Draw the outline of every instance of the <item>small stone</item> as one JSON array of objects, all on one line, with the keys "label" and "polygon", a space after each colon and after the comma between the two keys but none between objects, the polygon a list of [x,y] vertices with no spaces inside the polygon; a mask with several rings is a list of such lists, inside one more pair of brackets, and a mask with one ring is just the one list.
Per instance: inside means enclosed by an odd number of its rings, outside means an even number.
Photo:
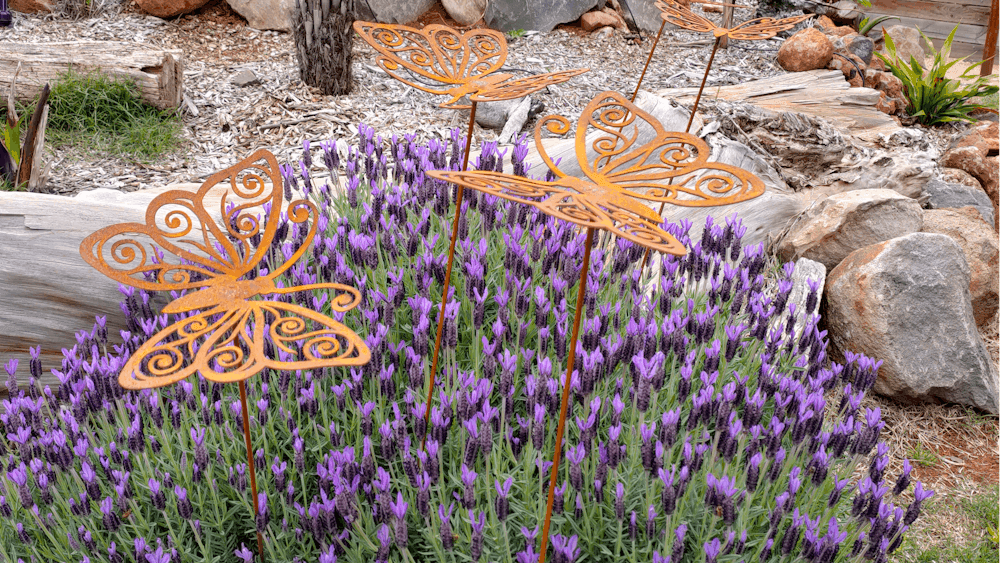
[{"label": "small stone", "polygon": [[997,227],[997,222],[1000,218],[1000,209],[998,209],[998,201],[1000,201],[1000,175],[998,157],[988,157],[986,152],[972,145],[953,148],[947,151],[940,160],[940,164],[945,167],[959,169],[969,173],[979,181],[993,204],[994,212],[994,226]]},{"label": "small stone", "polygon": [[260,84],[260,80],[250,69],[244,69],[231,79],[232,83],[238,86],[243,87]]},{"label": "small stone", "polygon": [[833,28],[829,28],[823,31],[827,34],[836,37],[842,37],[847,36],[852,34],[856,34],[855,30],[848,26],[834,26]]},{"label": "small stone", "polygon": [[927,204],[930,209],[965,208],[970,207],[976,210],[978,215],[990,225],[994,225],[994,216],[992,203],[987,195],[973,178],[976,183],[975,188],[965,184],[954,183],[937,179],[930,180],[924,188],[929,198]]},{"label": "small stone", "polygon": [[296,0],[226,0],[232,9],[247,20],[247,25],[257,30],[272,30],[290,32],[292,28],[292,15],[296,4]]},{"label": "small stone", "polygon": [[586,31],[591,32],[604,27],[615,27],[618,23],[618,19],[603,11],[593,11],[583,14],[580,19],[582,28]]},{"label": "small stone", "polygon": [[487,0],[442,0],[442,5],[449,16],[462,26],[471,26],[481,19],[485,15],[487,4]]},{"label": "small stone", "polygon": [[965,185],[978,190],[984,191],[982,184],[973,176],[966,171],[955,168],[943,167],[941,170],[941,180],[948,183]]},{"label": "small stone", "polygon": [[874,42],[872,39],[865,36],[855,35],[850,40],[847,46],[847,50],[861,59],[867,65],[869,65],[872,59],[874,51]]},{"label": "small stone", "polygon": [[136,0],[137,6],[144,12],[151,15],[162,18],[172,17],[192,12],[200,8],[206,4],[209,0]]},{"label": "small stone", "polygon": [[899,25],[895,25],[883,28],[883,34],[890,36],[896,49],[896,54],[903,63],[909,63],[912,57],[916,57],[919,63],[923,66],[925,54],[924,47],[924,42],[918,30],[909,26]]},{"label": "small stone", "polygon": [[807,28],[800,31],[785,41],[778,51],[777,60],[778,64],[784,69],[791,72],[797,72],[825,68],[833,56],[833,47],[829,39],[821,32],[813,28]]},{"label": "small stone", "polygon": [[846,54],[838,52],[831,59],[826,66],[828,69],[841,71],[844,75],[851,87],[862,87],[864,83],[865,72],[867,68],[862,59],[850,53]]}]

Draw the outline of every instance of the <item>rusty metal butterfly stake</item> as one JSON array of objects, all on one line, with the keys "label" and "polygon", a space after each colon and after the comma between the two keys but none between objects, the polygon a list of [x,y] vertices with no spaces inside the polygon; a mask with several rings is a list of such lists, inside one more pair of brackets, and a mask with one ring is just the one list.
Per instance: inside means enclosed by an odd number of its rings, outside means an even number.
[{"label": "rusty metal butterfly stake", "polygon": [[[292,201],[287,208],[289,222],[300,224],[309,222],[308,232],[299,248],[283,265],[269,264],[271,271],[261,277],[255,272],[273,245],[282,209],[281,178],[275,156],[261,149],[235,166],[212,175],[196,192],[172,190],[155,197],[146,210],[145,223],[124,223],[106,227],[85,238],[79,249],[84,260],[104,274],[120,283],[147,290],[188,292],[165,306],[161,312],[183,316],[151,337],[134,352],[120,373],[119,382],[125,389],[138,390],[166,386],[196,374],[216,383],[238,382],[244,435],[255,517],[259,511],[255,471],[250,436],[245,380],[264,369],[301,370],[363,365],[370,360],[370,351],[361,338],[346,326],[321,313],[294,304],[253,297],[316,290],[332,290],[331,310],[342,314],[360,303],[360,292],[347,285],[324,283],[279,288],[274,281],[303,256],[316,233],[317,208],[308,200]],[[258,531],[258,555],[263,556],[263,539]],[[262,230],[259,213],[266,213]]]},{"label": "rusty metal butterfly stake", "polygon": [[[480,29],[463,32],[436,23],[417,30],[407,26],[357,21],[353,25],[360,37],[379,52],[375,62],[391,77],[420,90],[433,94],[450,96],[439,107],[453,109],[470,109],[462,172],[467,170],[478,103],[520,98],[588,71],[590,69],[576,69],[535,75],[513,80],[510,74],[497,73],[507,58],[507,43],[503,34],[495,30]],[[456,193],[456,210],[454,216],[430,375],[426,410],[424,415],[425,425],[429,421],[449,290],[464,190],[460,183]],[[425,433],[422,445],[427,441]]]},{"label": "rusty metal butterfly stake", "polygon": [[[663,21],[631,100],[634,101],[653,55],[660,36],[666,24],[670,23],[686,30],[703,33],[713,33],[715,40],[706,69],[697,94],[685,132],[690,132],[690,128],[699,105],[703,90],[716,53],[723,38],[729,38],[739,40],[762,40],[774,37],[778,32],[790,29],[799,23],[814,16],[813,14],[777,19],[765,17],[745,21],[732,28],[723,27],[702,16],[696,14],[675,0],[658,0],[655,4],[660,11]],[[711,2],[696,2],[697,3],[721,6],[746,7],[733,4],[722,4]]]},{"label": "rusty metal butterfly stake", "polygon": [[[743,169],[708,161],[709,147],[698,138],[684,133],[667,132],[657,120],[615,92],[603,92],[586,106],[577,124],[575,136],[575,154],[586,179],[569,176],[558,169],[541,144],[541,130],[543,126],[553,133],[566,135],[571,127],[569,120],[560,116],[548,116],[539,121],[534,132],[536,148],[556,177],[554,181],[535,180],[491,171],[428,171],[429,176],[534,207],[551,216],[577,224],[587,229],[575,312],[570,342],[548,492],[547,507],[542,529],[539,563],[545,561],[569,398],[594,231],[602,229],[652,250],[677,255],[686,254],[683,245],[659,226],[661,219],[644,201],[699,207],[725,205],[757,197],[764,192],[763,182]],[[651,140],[640,143],[640,138],[651,135]],[[588,139],[588,128],[597,133]],[[663,182],[676,179],[671,185]]]}]

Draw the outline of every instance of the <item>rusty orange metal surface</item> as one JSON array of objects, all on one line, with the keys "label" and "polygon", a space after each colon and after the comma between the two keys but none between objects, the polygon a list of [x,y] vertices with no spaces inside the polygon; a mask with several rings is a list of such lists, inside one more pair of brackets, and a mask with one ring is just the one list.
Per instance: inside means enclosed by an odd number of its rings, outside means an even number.
[{"label": "rusty orange metal surface", "polygon": [[659,226],[662,217],[643,202],[658,202],[691,207],[721,206],[751,199],[764,193],[764,184],[751,173],[729,165],[707,162],[711,152],[705,143],[693,135],[666,131],[655,118],[615,92],[602,92],[587,105],[577,123],[575,134],[575,155],[586,179],[571,177],[560,170],[545,150],[541,140],[542,128],[559,135],[570,132],[571,122],[562,116],[549,116],[540,120],[534,131],[535,145],[545,163],[556,176],[554,181],[533,180],[512,175],[487,171],[427,171],[429,176],[537,208],[548,215],[574,223],[587,229],[572,333],[570,341],[549,483],[546,513],[542,528],[539,563],[545,563],[564,433],[582,309],[580,305],[584,296],[595,229],[603,229],[652,250],[678,255],[686,254],[683,245]]},{"label": "rusty orange metal surface", "polygon": [[[188,291],[165,306],[161,312],[184,316],[150,337],[129,359],[119,375],[119,384],[128,389],[136,390],[166,386],[197,373],[215,382],[238,382],[254,513],[258,513],[256,478],[251,444],[245,380],[263,369],[294,370],[365,364],[370,360],[370,351],[362,339],[349,328],[325,315],[294,304],[253,298],[268,295],[324,290],[332,291],[331,310],[344,313],[360,303],[360,294],[355,288],[339,284],[316,284],[279,288],[274,281],[306,252],[316,233],[317,208],[307,200],[292,201],[287,208],[289,221],[298,224],[310,222],[304,241],[288,260],[264,276],[255,275],[275,237],[282,208],[282,181],[274,155],[261,149],[235,166],[212,175],[195,193],[173,189],[156,197],[147,208],[145,223],[124,223],[103,228],[84,239],[79,250],[85,261],[115,281],[142,289],[162,291]],[[209,210],[210,194],[217,197],[218,221]],[[263,557],[263,537],[257,532],[258,556]],[[265,213],[263,229],[257,210]],[[272,346],[265,347],[265,338],[271,339]]]},{"label": "rusty orange metal surface", "polygon": [[534,130],[535,144],[543,160],[556,176],[554,181],[537,180],[488,171],[429,171],[427,175],[510,200],[534,206],[545,213],[587,228],[602,229],[656,251],[681,255],[685,252],[680,243],[660,227],[661,216],[643,202],[657,202],[689,207],[700,207],[725,205],[757,197],[764,192],[764,184],[751,173],[733,166],[709,162],[710,150],[702,140],[692,135],[666,131],[656,119],[615,92],[603,92],[587,105],[576,125],[575,150],[577,159],[586,177],[581,179],[563,173],[546,152],[541,141],[542,127],[553,133],[566,135],[571,129],[570,121],[562,116],[549,116],[541,119]]},{"label": "rusty orange metal surface", "polygon": [[[343,365],[360,365],[367,362],[371,354],[358,334],[328,316],[294,304],[254,297],[320,289],[332,291],[331,310],[342,313],[360,303],[360,292],[340,283],[278,288],[274,281],[304,254],[316,233],[316,206],[304,199],[288,204],[289,222],[310,224],[304,242],[287,261],[261,277],[253,274],[273,241],[282,207],[281,179],[274,155],[260,150],[242,162],[210,177],[195,193],[175,190],[158,195],[147,208],[145,223],[128,223],[109,226],[90,235],[80,244],[83,260],[117,282],[148,290],[189,292],[164,306],[163,313],[185,313],[184,317],[155,334],[133,354],[121,372],[119,383],[130,390],[165,386],[197,373],[214,382],[242,381],[266,368],[281,370],[313,369]],[[208,208],[210,191],[218,194],[217,221]],[[275,358],[265,354],[264,338],[271,338]],[[270,204],[263,224],[256,211],[266,207]]]},{"label": "rusty orange metal surface", "polygon": [[508,74],[493,74],[501,68],[507,56],[507,44],[503,33],[494,30],[477,29],[464,32],[439,24],[432,24],[420,29],[399,25],[354,21],[354,28],[360,37],[377,51],[376,63],[392,77],[413,87],[432,94],[449,96],[448,100],[439,105],[444,108],[467,109],[472,106],[462,99],[467,96],[470,102],[486,102],[520,98],[549,86],[561,83],[590,69],[578,69],[534,75],[516,79]]},{"label": "rusty orange metal surface", "polygon": [[778,19],[766,17],[758,18],[743,22],[730,29],[716,24],[710,20],[693,12],[688,8],[673,0],[657,0],[656,7],[661,10],[661,17],[667,22],[687,30],[702,33],[711,33],[717,38],[726,37],[738,40],[760,40],[772,38],[779,32],[790,29],[799,23],[815,16],[811,14]]}]

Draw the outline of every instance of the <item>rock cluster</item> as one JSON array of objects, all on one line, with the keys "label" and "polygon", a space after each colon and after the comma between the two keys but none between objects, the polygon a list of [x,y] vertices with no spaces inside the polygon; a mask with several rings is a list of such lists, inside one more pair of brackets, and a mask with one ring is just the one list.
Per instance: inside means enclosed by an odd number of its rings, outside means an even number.
[{"label": "rock cluster", "polygon": [[[838,353],[858,352],[883,360],[876,391],[903,401],[946,401],[968,405],[993,413],[1000,411],[997,367],[984,344],[981,333],[995,330],[1000,294],[1000,240],[996,234],[996,187],[990,196],[978,183],[979,175],[996,186],[996,123],[977,126],[955,141],[939,164],[965,167],[944,170],[926,184],[923,194],[907,194],[885,189],[856,189],[821,198],[797,217],[772,245],[779,258],[821,266],[828,274],[824,296],[824,317],[834,348]],[[991,165],[992,178],[985,169]]]},{"label": "rock cluster", "polygon": [[[882,60],[875,56],[876,44],[871,38],[859,34],[851,27],[838,25],[825,15],[817,19],[814,27],[801,30],[787,39],[778,52],[777,63],[786,70],[796,72],[825,68],[841,71],[851,86],[871,88],[882,92],[877,108],[890,115],[902,114],[906,107],[907,102],[904,95],[902,82],[886,70]],[[912,38],[901,33],[905,45]]]}]

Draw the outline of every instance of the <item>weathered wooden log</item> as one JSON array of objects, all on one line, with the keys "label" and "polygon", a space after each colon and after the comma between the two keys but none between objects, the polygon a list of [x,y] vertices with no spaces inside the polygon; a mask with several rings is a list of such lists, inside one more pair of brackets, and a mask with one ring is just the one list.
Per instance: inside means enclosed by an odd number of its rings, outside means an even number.
[{"label": "weathered wooden log", "polygon": [[0,42],[0,96],[6,97],[9,85],[19,62],[23,65],[15,94],[19,100],[28,101],[36,98],[45,84],[55,82],[59,76],[70,70],[84,73],[94,71],[134,80],[139,89],[142,99],[151,105],[163,109],[177,107],[181,102],[183,78],[183,52],[178,49],[165,49],[120,42],[96,42],[76,41],[53,43],[30,43]]}]

